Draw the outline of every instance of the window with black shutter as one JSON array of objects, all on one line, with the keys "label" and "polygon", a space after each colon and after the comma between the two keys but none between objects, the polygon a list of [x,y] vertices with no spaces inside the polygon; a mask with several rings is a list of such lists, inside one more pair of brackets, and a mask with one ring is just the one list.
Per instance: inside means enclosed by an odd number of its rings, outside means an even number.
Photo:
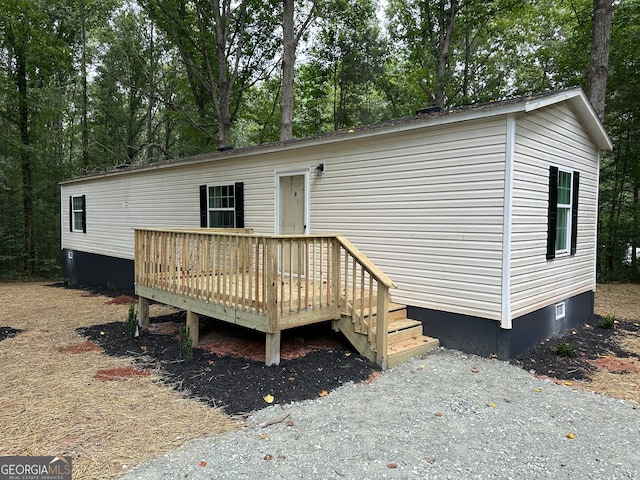
[{"label": "window with black shutter", "polygon": [[575,255],[577,250],[579,172],[570,172],[561,170],[557,167],[551,166],[549,170],[548,220],[547,243],[547,259],[552,259],[560,255]]},{"label": "window with black shutter", "polygon": [[242,181],[231,185],[200,185],[200,225],[204,228],[244,228],[244,190]]}]

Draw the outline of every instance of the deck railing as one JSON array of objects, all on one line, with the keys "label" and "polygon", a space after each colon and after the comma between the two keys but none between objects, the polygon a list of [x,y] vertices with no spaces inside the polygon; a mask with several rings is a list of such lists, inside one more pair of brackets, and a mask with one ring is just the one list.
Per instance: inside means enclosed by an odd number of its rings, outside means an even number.
[{"label": "deck railing", "polygon": [[356,331],[367,334],[381,357],[379,363],[387,357],[386,335],[376,335],[375,332],[386,332],[389,301],[389,289],[396,285],[343,236],[329,235],[256,235],[247,230],[209,229],[162,229],[138,228],[135,232],[135,281],[137,285],[265,317],[264,331],[272,333],[283,329],[347,315],[351,316]]}]

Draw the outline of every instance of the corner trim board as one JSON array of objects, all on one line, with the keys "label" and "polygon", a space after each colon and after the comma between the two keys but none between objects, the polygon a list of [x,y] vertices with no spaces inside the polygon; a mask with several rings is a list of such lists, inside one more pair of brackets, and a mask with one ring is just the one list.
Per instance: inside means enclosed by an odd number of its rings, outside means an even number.
[{"label": "corner trim board", "polygon": [[502,289],[501,294],[502,298],[501,313],[501,328],[506,329],[512,329],[510,286],[511,272],[510,268],[512,231],[513,188],[514,176],[515,150],[516,126],[516,121],[514,113],[507,116],[506,133],[505,169],[504,190],[503,223],[502,270]]}]

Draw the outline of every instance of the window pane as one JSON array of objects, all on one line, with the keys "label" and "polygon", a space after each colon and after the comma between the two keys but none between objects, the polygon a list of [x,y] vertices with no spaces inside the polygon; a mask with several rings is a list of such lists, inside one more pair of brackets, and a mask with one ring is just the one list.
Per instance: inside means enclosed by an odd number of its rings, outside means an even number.
[{"label": "window pane", "polygon": [[557,216],[556,241],[556,251],[563,251],[567,249],[568,235],[568,226],[569,214],[570,210],[567,208],[558,207]]},{"label": "window pane", "polygon": [[83,197],[79,196],[81,197],[73,197],[73,210],[75,211],[84,209],[83,208]]},{"label": "window pane", "polygon": [[76,231],[82,231],[83,229],[83,215],[81,211],[79,212],[74,212],[74,216],[73,220],[74,222],[73,229]]},{"label": "window pane", "polygon": [[209,228],[234,228],[234,211],[209,211]]},{"label": "window pane", "polygon": [[570,205],[571,201],[571,174],[566,172],[559,172],[558,181],[558,204]]}]

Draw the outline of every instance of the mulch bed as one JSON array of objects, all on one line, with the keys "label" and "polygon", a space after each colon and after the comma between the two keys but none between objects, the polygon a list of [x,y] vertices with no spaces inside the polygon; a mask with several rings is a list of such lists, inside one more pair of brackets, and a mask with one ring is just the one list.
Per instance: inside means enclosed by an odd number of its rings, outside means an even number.
[{"label": "mulch bed", "polygon": [[[229,415],[243,415],[272,404],[282,404],[316,398],[345,383],[365,381],[380,370],[378,366],[362,357],[342,343],[340,348],[306,348],[303,356],[281,360],[280,365],[267,367],[264,362],[235,355],[221,355],[199,348],[193,349],[193,360],[188,362],[182,360],[178,339],[173,334],[151,333],[166,331],[160,324],[165,323],[184,324],[184,312],[153,318],[150,330],[143,330],[138,338],[126,339],[124,322],[116,322],[78,329],[79,333],[101,347],[105,353],[113,356],[134,358],[138,368],[159,369],[166,382],[178,390],[213,406],[222,407]],[[283,350],[287,350],[287,345],[300,343],[300,338],[313,338],[318,335],[313,329],[297,330],[290,336],[283,332]],[[234,333],[251,337],[254,333],[239,329]],[[222,324],[214,324],[219,328],[224,328]]]},{"label": "mulch bed", "polygon": [[9,338],[13,337],[20,333],[22,330],[11,328],[13,327],[1,326],[0,327],[0,341]]},{"label": "mulch bed", "polygon": [[[597,364],[613,357],[622,358],[640,358],[637,354],[624,349],[617,343],[625,332],[640,332],[640,326],[638,322],[622,320],[616,323],[615,328],[601,328],[602,317],[595,314],[591,323],[580,326],[561,335],[544,340],[533,348],[517,356],[511,363],[535,374],[555,378],[559,380],[574,381],[589,380],[590,376],[597,370]],[[574,356],[560,356],[557,349],[559,344],[569,345],[573,347]],[[617,373],[628,373],[625,369],[620,369]],[[616,373],[614,368],[608,370]]]}]

